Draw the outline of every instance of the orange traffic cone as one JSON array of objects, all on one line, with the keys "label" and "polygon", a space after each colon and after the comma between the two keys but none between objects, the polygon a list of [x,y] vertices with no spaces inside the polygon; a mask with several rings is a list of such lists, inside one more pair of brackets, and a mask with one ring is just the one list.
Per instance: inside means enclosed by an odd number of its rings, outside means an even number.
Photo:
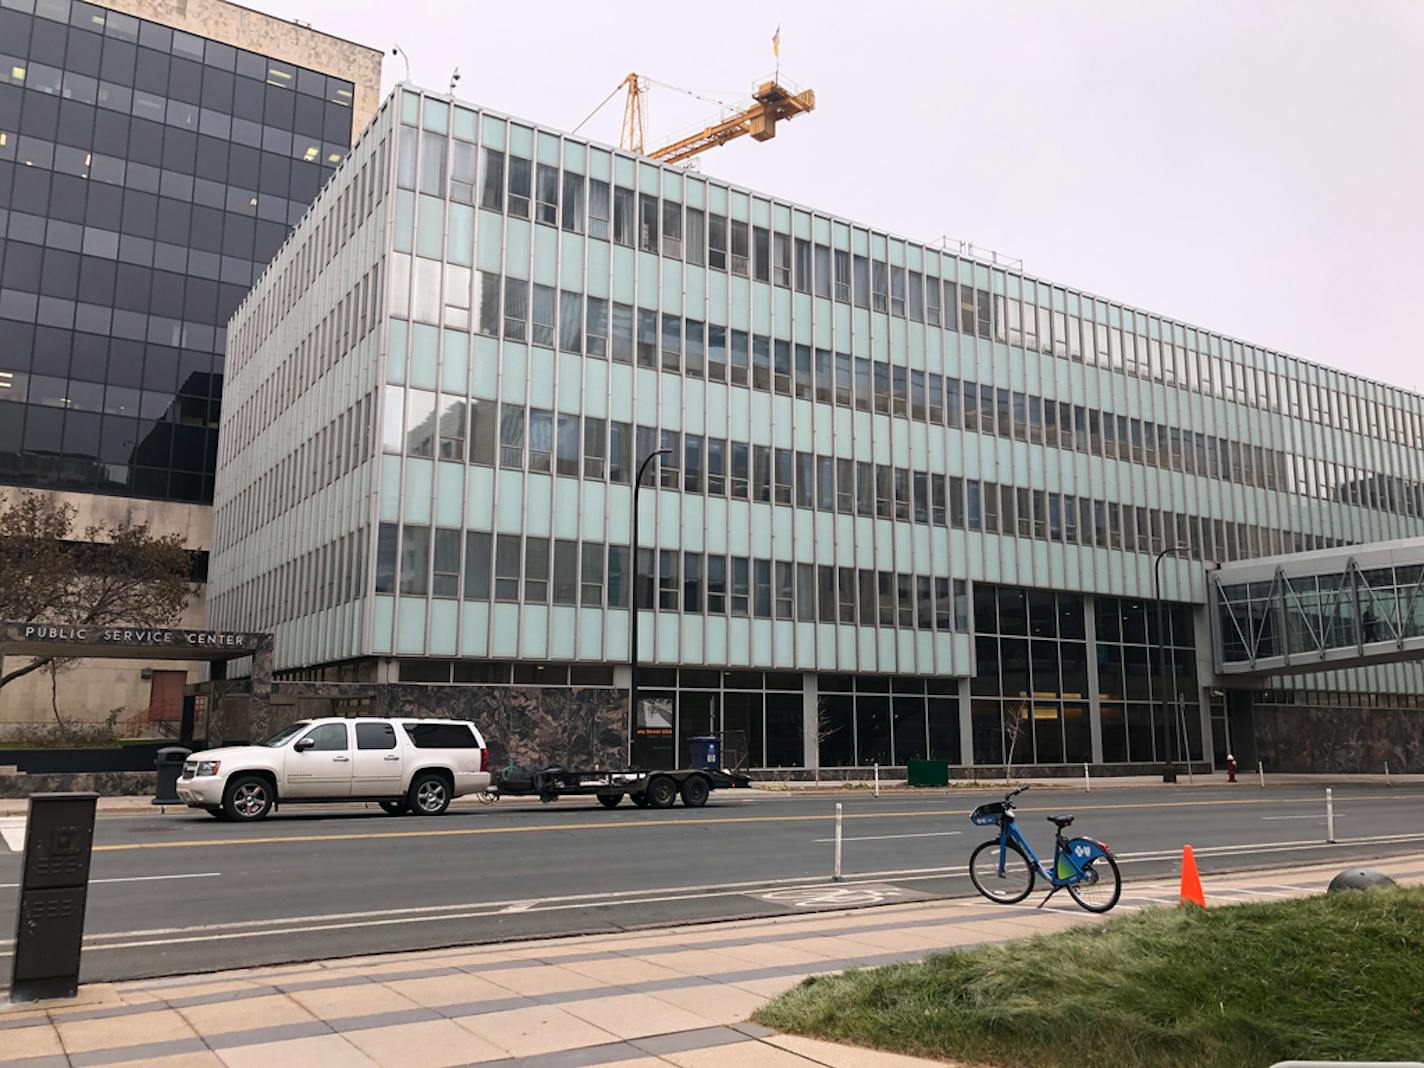
[{"label": "orange traffic cone", "polygon": [[1205,899],[1193,849],[1190,845],[1185,845],[1183,853],[1180,899],[1183,904],[1191,903],[1201,907],[1205,907]]}]

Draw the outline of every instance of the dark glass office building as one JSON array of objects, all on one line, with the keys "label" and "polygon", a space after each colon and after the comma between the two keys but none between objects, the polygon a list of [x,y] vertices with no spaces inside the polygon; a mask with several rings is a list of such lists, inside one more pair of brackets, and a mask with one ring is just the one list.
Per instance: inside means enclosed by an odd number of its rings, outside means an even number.
[{"label": "dark glass office building", "polygon": [[[211,501],[223,377],[226,321],[352,143],[357,87],[353,81],[109,8],[68,0],[0,0],[0,484],[205,504]],[[363,69],[341,61],[343,50],[372,55],[379,80],[379,53],[214,0],[181,5],[144,2],[145,12],[171,6],[189,28],[206,11],[218,26],[263,26],[255,38],[304,42],[334,70]]]}]

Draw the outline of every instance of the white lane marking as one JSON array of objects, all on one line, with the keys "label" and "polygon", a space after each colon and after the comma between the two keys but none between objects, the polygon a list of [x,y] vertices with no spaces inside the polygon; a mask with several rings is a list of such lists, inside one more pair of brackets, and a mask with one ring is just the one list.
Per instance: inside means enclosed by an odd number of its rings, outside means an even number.
[{"label": "white lane marking", "polygon": [[[1193,850],[1197,856],[1233,855],[1242,853],[1277,852],[1331,847],[1402,843],[1424,841],[1424,833],[1402,833],[1398,834],[1370,836],[1342,839],[1333,844],[1324,843],[1317,839],[1197,847]],[[1179,848],[1123,854],[1114,854],[1119,861],[1128,860],[1146,861],[1179,858],[1182,852]]]},{"label": "white lane marking", "polygon": [[[722,889],[709,891],[703,886],[645,889],[536,899],[519,899],[306,916],[98,934],[85,939],[85,948],[92,950],[121,949],[185,943],[217,942],[250,937],[312,933],[324,931],[482,918],[498,914],[513,905],[521,911],[563,911],[605,905],[632,905],[743,896],[777,889],[827,881],[825,874],[801,877],[722,884]],[[1343,840],[1335,846],[1317,841],[1263,843],[1199,848],[1198,856],[1227,856],[1337,848],[1341,845],[1424,841],[1424,833]],[[966,876],[967,866],[882,871],[848,876],[847,883],[891,880],[900,883]],[[1153,862],[1178,856],[1177,850],[1114,855],[1120,864]],[[12,939],[0,939],[0,958],[11,956]],[[106,942],[102,939],[140,939],[136,941]]]},{"label": "white lane marking", "polygon": [[[960,835],[962,831],[944,831],[940,832],[928,832],[850,837],[843,837],[842,842],[849,842],[900,839],[952,836]],[[835,838],[823,838],[812,840],[819,844],[835,842]]]},{"label": "white lane marking", "polygon": [[888,884],[865,884],[837,884],[827,887],[800,887],[778,890],[755,896],[773,903],[783,904],[800,909],[833,909],[885,903],[891,901],[905,901],[922,899],[927,895]]},{"label": "white lane marking", "polygon": [[[615,891],[596,893],[422,906],[253,920],[96,934],[94,938],[141,937],[276,926],[289,926],[317,922],[371,919],[379,923],[451,918],[449,913],[474,909],[498,911],[514,907],[524,911],[534,908],[544,912],[552,908],[584,908],[600,904],[616,905],[743,895],[803,884],[827,883],[828,874],[810,876],[719,883],[720,890],[707,891],[705,883],[688,886]],[[848,875],[847,881],[895,878],[897,882],[967,874],[967,866],[891,870]],[[0,939],[0,946],[13,945],[12,940]],[[337,926],[363,926],[359,923]]]},{"label": "white lane marking", "polygon": [[[284,929],[249,930],[181,937],[159,932],[163,937],[123,942],[102,942],[86,940],[83,947],[91,951],[165,946],[190,943],[217,942],[264,936],[282,936],[350,929],[483,918],[503,914],[508,910],[482,908],[475,911],[401,917],[326,924],[305,924]],[[662,904],[674,901],[695,900],[739,896],[756,896],[741,890],[670,895],[659,893],[639,899],[625,899],[612,904]],[[543,912],[589,909],[588,901],[520,910]],[[896,880],[904,882],[942,877],[946,874],[967,875],[967,868],[954,872],[947,871],[934,875],[924,875]],[[156,932],[122,932],[93,936],[96,938],[131,938]],[[842,886],[859,884],[866,879],[848,879]],[[13,955],[8,948],[0,951],[0,958]],[[827,877],[817,875],[816,880],[824,884]],[[0,946],[11,947],[14,942],[2,941]],[[175,933],[200,928],[178,928]],[[241,924],[223,925],[230,928]]]},{"label": "white lane marking", "polygon": [[[219,877],[221,872],[208,872],[204,873],[181,873],[158,875],[127,877],[119,877],[90,879],[89,884],[105,884],[171,880],[193,879]],[[0,883],[0,889],[17,888],[20,883]]]},{"label": "white lane marking", "polygon": [[27,816],[0,818],[0,839],[14,852],[23,852],[25,840],[25,831]]},{"label": "white lane marking", "polygon": [[1282,891],[1263,889],[1244,888],[1237,888],[1240,893],[1256,896],[1272,897],[1277,898],[1292,898],[1298,896],[1300,892],[1293,893]]},{"label": "white lane marking", "polygon": [[[1303,820],[1313,820],[1321,822],[1325,821],[1325,816],[1320,814],[1301,814],[1295,815],[1264,816],[1260,818],[1264,821]],[[1339,814],[1334,817],[1338,820],[1345,818],[1345,814]]]}]

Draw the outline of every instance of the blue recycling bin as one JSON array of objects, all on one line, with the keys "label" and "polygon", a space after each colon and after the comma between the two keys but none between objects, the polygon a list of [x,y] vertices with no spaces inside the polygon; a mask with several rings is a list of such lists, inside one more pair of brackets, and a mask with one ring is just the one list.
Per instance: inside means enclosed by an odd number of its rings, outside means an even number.
[{"label": "blue recycling bin", "polygon": [[712,770],[720,768],[720,746],[719,739],[715,736],[692,736],[687,739],[689,750],[690,766],[697,769]]}]

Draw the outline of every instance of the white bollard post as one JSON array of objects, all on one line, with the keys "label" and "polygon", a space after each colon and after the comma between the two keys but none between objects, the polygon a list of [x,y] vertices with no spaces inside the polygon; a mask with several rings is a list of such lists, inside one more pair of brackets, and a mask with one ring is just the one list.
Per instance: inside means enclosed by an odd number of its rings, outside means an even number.
[{"label": "white bollard post", "polygon": [[1326,829],[1327,835],[1326,839],[1327,843],[1331,844],[1335,843],[1334,824],[1333,801],[1333,790],[1330,788],[1326,788]]},{"label": "white bollard post", "polygon": [[1384,763],[1384,772],[1385,784],[1388,788],[1391,784],[1390,780],[1389,765],[1386,760]]},{"label": "white bollard post", "polygon": [[1089,765],[1085,762],[1083,766],[1085,788],[1085,792],[1091,792],[1091,786],[1089,770]]},{"label": "white bollard post", "polygon": [[833,882],[842,882],[842,818],[843,806],[841,802],[836,802],[834,846],[834,859]]},{"label": "white bollard post", "polygon": [[879,799],[880,793],[879,766],[877,761],[874,766],[874,796]]},{"label": "white bollard post", "polygon": [[1258,772],[1261,789],[1265,789],[1266,785],[1264,775],[1263,763],[1258,760]]}]

